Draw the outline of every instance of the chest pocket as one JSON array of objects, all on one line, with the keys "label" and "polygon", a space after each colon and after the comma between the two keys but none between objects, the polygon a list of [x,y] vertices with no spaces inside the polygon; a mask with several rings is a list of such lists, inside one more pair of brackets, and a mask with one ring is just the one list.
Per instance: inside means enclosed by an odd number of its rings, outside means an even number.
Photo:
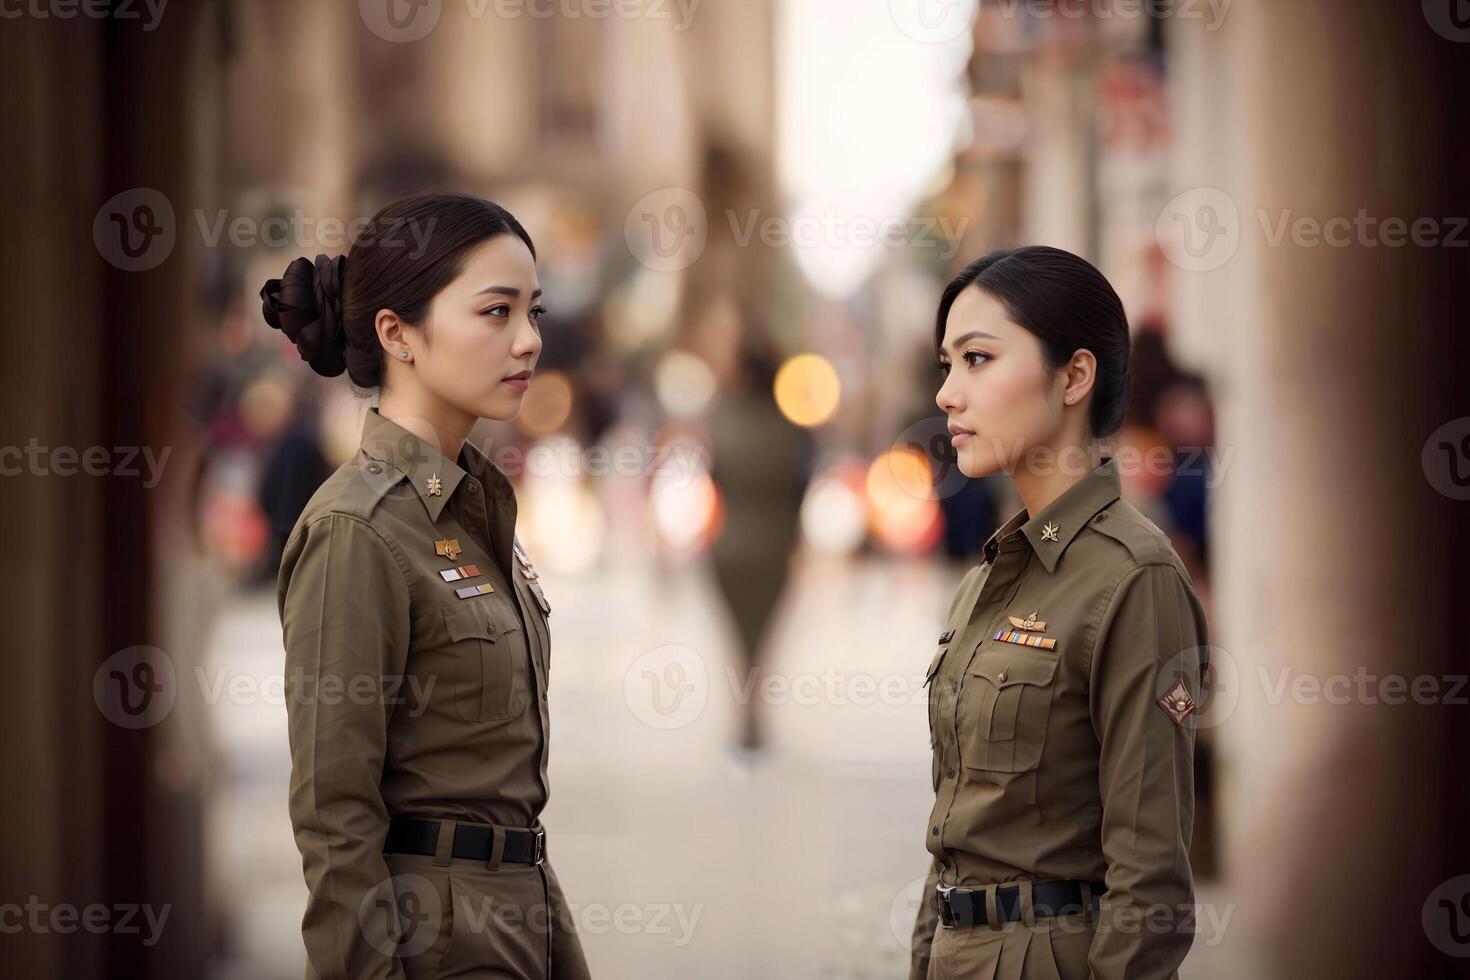
[{"label": "chest pocket", "polygon": [[467,721],[501,721],[525,711],[528,697],[523,639],[511,611],[499,608],[504,604],[491,595],[464,600],[442,608],[442,615],[451,645],[449,651],[453,661],[456,711]]},{"label": "chest pocket", "polygon": [[1024,773],[1038,767],[1044,747],[1059,656],[1052,652],[992,641],[981,646],[965,678],[962,696],[960,727],[962,763],[969,769],[1006,773]]}]

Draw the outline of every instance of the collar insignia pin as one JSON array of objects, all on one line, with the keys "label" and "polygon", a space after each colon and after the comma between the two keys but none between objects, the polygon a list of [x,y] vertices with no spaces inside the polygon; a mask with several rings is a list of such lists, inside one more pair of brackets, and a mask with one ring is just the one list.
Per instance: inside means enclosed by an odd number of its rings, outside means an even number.
[{"label": "collar insignia pin", "polygon": [[1058,533],[1060,529],[1058,525],[1049,522],[1044,525],[1042,532],[1042,541],[1047,541],[1058,542],[1059,538]]},{"label": "collar insignia pin", "polygon": [[438,474],[433,474],[427,480],[427,491],[429,496],[440,496],[442,493],[442,481]]}]

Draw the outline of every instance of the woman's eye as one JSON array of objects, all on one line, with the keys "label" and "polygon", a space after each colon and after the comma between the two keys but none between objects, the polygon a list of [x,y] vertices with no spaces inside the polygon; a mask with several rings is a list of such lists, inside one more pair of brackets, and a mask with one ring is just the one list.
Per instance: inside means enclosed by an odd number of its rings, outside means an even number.
[{"label": "woman's eye", "polygon": [[509,315],[510,309],[507,304],[498,304],[481,312],[485,315],[489,315],[497,317],[505,317]]},{"label": "woman's eye", "polygon": [[951,366],[949,362],[945,361],[942,361],[937,363],[936,367],[940,374],[947,376]]},{"label": "woman's eye", "polygon": [[529,314],[532,321],[537,322],[548,312],[546,308],[538,305],[530,309]]},{"label": "woman's eye", "polygon": [[981,352],[971,351],[964,354],[963,358],[969,366],[973,367],[977,366],[976,358],[986,360],[990,360],[990,355]]}]

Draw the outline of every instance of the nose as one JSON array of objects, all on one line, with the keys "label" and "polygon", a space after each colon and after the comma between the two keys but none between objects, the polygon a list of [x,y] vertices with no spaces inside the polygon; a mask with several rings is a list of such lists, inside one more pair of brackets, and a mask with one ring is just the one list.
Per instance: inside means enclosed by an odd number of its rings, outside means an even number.
[{"label": "nose", "polygon": [[945,379],[936,395],[936,404],[947,416],[962,410],[963,406],[961,402],[955,381],[955,373],[952,368],[949,373],[945,375]]},{"label": "nose", "polygon": [[543,344],[538,330],[528,317],[518,330],[511,349],[512,356],[517,359],[528,357],[533,361],[539,357]]}]

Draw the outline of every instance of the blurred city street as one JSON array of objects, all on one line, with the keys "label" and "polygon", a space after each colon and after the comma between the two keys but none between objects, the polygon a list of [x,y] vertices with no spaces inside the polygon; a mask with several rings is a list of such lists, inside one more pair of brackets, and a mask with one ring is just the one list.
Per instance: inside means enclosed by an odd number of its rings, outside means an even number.
[{"label": "blurred city street", "polygon": [[[932,801],[922,678],[935,632],[962,571],[959,567],[889,560],[800,562],[777,625],[771,665],[764,682],[769,749],[751,757],[734,748],[735,698],[750,687],[730,658],[728,615],[698,565],[665,572],[647,558],[623,556],[593,574],[546,578],[554,609],[552,798],[545,815],[551,857],[572,901],[594,976],[618,978],[892,978],[906,976],[908,936],[926,862],[921,831]],[[255,699],[211,707],[222,762],[210,810],[220,903],[236,915],[231,957],[215,975],[226,980],[300,977],[305,959],[298,928],[306,894],[284,807],[289,766],[283,706]],[[279,629],[273,594],[257,593],[239,600],[218,620],[209,675],[266,678],[280,671]],[[1220,943],[1206,916],[1182,976],[1187,980],[1250,976],[1241,957],[1250,944],[1232,929]],[[674,707],[665,667],[681,664],[687,701]],[[1206,885],[1197,898],[1221,916],[1219,889]]]}]

